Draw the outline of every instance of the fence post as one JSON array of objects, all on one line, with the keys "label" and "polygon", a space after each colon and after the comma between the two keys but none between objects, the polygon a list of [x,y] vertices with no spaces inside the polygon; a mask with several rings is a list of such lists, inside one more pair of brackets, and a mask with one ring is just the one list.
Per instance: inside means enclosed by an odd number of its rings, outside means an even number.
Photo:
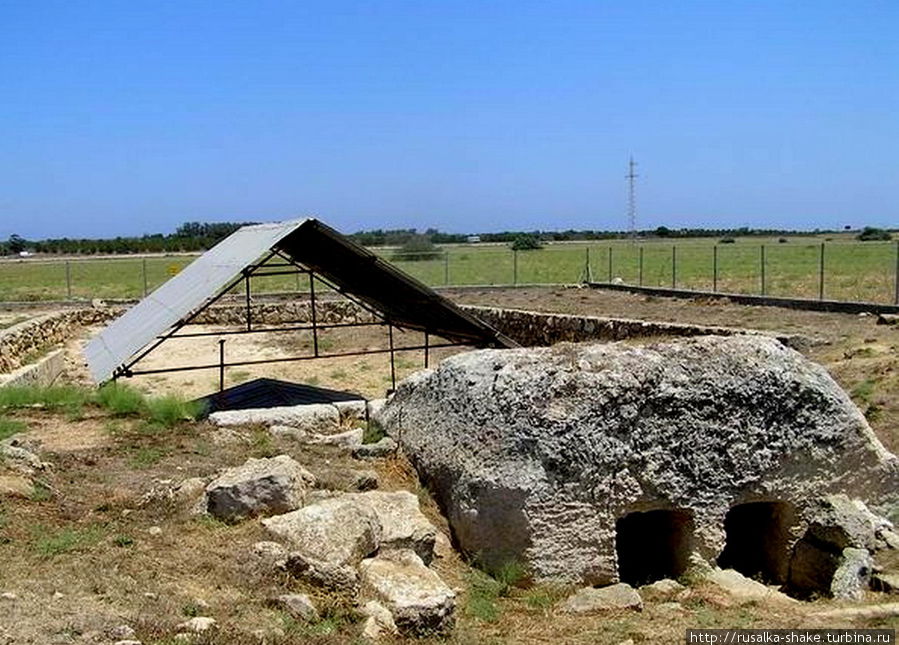
[{"label": "fence post", "polygon": [[896,246],[896,255],[895,278],[895,287],[894,304],[899,305],[899,241],[897,241]]},{"label": "fence post", "polygon": [[613,260],[612,258],[613,248],[610,244],[608,251],[608,282],[611,283],[613,274]]},{"label": "fence post", "polygon": [[676,252],[676,245],[672,245],[672,288],[676,288],[676,279],[677,275],[676,270],[677,257]]},{"label": "fence post", "polygon": [[447,287],[449,284],[449,254],[447,250],[444,256],[444,283]]},{"label": "fence post", "polygon": [[766,293],[766,276],[765,272],[766,268],[765,246],[763,243],[760,247],[760,272],[761,294],[763,297]]},{"label": "fence post", "polygon": [[590,248],[588,245],[585,249],[585,272],[584,270],[585,281],[589,283],[593,281],[592,275],[592,271],[590,253]]},{"label": "fence post", "polygon": [[718,245],[714,243],[713,248],[713,284],[712,291],[716,293],[718,292]]},{"label": "fence post", "polygon": [[644,260],[644,247],[641,245],[639,248],[639,276],[638,281],[639,287],[643,285]]},{"label": "fence post", "polygon": [[142,262],[142,267],[143,289],[143,294],[145,298],[148,294],[148,286],[147,263],[147,259],[143,257]]},{"label": "fence post", "polygon": [[820,246],[819,261],[819,300],[824,300],[824,282],[825,260],[825,244],[823,241]]},{"label": "fence post", "polygon": [[518,253],[517,249],[512,248],[513,258],[513,285],[517,285],[518,281]]},{"label": "fence post", "polygon": [[71,300],[72,296],[71,271],[70,261],[66,260],[65,264],[66,282],[67,299]]}]

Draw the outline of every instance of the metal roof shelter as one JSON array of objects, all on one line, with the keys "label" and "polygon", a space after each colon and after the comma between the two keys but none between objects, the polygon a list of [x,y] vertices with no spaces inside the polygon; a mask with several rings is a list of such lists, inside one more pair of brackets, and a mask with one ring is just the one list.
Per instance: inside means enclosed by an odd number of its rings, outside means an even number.
[{"label": "metal roof shelter", "polygon": [[[392,381],[395,385],[394,351],[424,350],[426,365],[429,348],[458,345],[472,345],[482,347],[513,347],[516,343],[373,253],[315,219],[298,219],[283,222],[242,227],[182,270],[94,337],[84,351],[94,382],[141,374],[219,368],[221,387],[225,368],[232,366],[390,352]],[[221,335],[217,332],[179,333],[185,325],[241,282],[245,283],[246,315],[244,332],[312,330],[313,355],[225,363],[221,342],[218,362],[191,366],[141,370],[134,369],[138,362],[170,337]],[[251,314],[250,279],[265,275],[308,274],[311,320],[306,324],[254,329]],[[327,328],[361,326],[376,324],[388,327],[389,349],[327,354],[319,352],[318,331]],[[316,313],[316,283],[322,284],[359,305],[374,317],[376,322],[319,324]],[[423,346],[394,348],[393,327],[423,332],[426,338]],[[432,346],[428,337],[433,334],[450,342]]]}]

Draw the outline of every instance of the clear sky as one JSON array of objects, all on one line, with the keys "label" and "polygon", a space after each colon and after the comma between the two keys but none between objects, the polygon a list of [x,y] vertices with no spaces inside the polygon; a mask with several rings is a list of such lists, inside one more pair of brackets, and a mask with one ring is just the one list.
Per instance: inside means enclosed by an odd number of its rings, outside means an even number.
[{"label": "clear sky", "polygon": [[126,235],[170,231],[182,221],[273,220],[312,214],[346,232],[364,228],[433,227],[460,233],[509,229],[626,228],[626,165],[630,154],[639,162],[639,226],[784,227],[899,226],[899,1],[638,1],[277,1],[0,0],[0,239],[14,232],[29,238]]}]

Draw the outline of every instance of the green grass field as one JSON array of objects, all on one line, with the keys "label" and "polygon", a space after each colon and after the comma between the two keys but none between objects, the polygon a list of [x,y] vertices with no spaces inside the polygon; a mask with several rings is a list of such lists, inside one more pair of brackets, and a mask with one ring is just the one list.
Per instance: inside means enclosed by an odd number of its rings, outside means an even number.
[{"label": "green grass field", "polygon": [[[764,250],[764,293],[770,295],[818,298],[821,238],[795,237],[782,244],[776,239],[744,238],[733,244],[720,244],[714,239],[656,240],[633,243],[622,239],[610,242],[549,244],[540,250],[514,253],[507,247],[488,245],[446,246],[440,259],[410,262],[383,251],[397,266],[430,285],[473,285],[574,283],[583,280],[588,260],[593,281],[601,281],[619,278],[626,283],[703,290],[754,294],[762,293],[762,246]],[[49,300],[72,298],[136,298],[143,295],[145,287],[151,291],[194,259],[189,256],[168,256],[164,257],[57,260],[28,259],[0,262],[0,301]],[[824,243],[824,298],[893,304],[896,292],[897,242],[856,242],[836,238]],[[308,288],[306,279],[294,276],[256,277],[251,286],[255,293],[302,291]],[[713,278],[714,256],[717,247],[717,281]]]}]

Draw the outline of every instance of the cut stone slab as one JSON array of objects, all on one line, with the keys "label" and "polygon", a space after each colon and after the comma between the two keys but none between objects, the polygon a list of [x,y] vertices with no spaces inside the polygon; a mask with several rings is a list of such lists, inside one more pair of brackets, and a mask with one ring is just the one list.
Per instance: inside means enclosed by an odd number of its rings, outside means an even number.
[{"label": "cut stone slab", "polygon": [[306,439],[306,443],[320,445],[328,445],[346,448],[354,448],[362,445],[362,440],[365,431],[361,428],[355,428],[346,431],[333,434],[322,434],[318,433],[312,434]]},{"label": "cut stone slab", "polygon": [[250,425],[258,424],[267,426],[276,425],[286,425],[310,433],[330,434],[339,431],[340,416],[336,407],[330,404],[313,404],[309,405],[289,406],[243,410],[223,411],[215,412],[209,415],[209,420],[216,425],[221,426]]},{"label": "cut stone slab", "polygon": [[275,437],[302,442],[306,442],[309,438],[311,436],[309,432],[290,426],[277,424],[269,427],[269,433]]},{"label": "cut stone slab", "polygon": [[389,609],[400,632],[406,635],[417,636],[442,635],[449,633],[454,624],[455,594],[440,578],[435,572],[427,568],[419,557],[411,550],[398,550],[381,554],[375,558],[363,560],[359,567],[363,594],[377,600]]},{"label": "cut stone slab", "polygon": [[601,588],[587,587],[579,590],[560,603],[560,610],[566,613],[579,613],[598,612],[614,610],[628,610],[643,611],[643,602],[639,594],[629,585],[625,583],[619,583]]},{"label": "cut stone slab", "polygon": [[278,597],[278,602],[293,618],[307,622],[316,622],[319,618],[319,612],[307,594],[285,594]]},{"label": "cut stone slab", "polygon": [[643,586],[639,588],[639,593],[644,600],[667,600],[675,596],[680,592],[684,590],[685,586],[674,580],[665,578]]},{"label": "cut stone slab", "polygon": [[899,325],[899,314],[882,313],[878,315],[877,322],[878,325]]},{"label": "cut stone slab", "polygon": [[319,560],[299,552],[293,552],[287,556],[285,563],[285,569],[293,576],[308,583],[338,592],[355,595],[359,587],[359,578],[356,570],[352,567]]},{"label": "cut stone slab", "polygon": [[704,579],[720,588],[733,598],[741,602],[763,601],[770,602],[797,603],[798,601],[777,590],[751,579],[732,569],[714,569],[704,574]]},{"label": "cut stone slab", "polygon": [[426,564],[430,564],[434,556],[437,529],[420,510],[418,497],[409,491],[386,492],[382,491],[371,491],[348,496],[370,507],[375,513],[381,526],[380,550],[384,551],[392,549],[412,549]]},{"label": "cut stone slab", "polygon": [[385,458],[395,453],[398,446],[395,440],[389,437],[384,437],[377,442],[359,445],[353,449],[352,456],[358,459],[368,459]]},{"label": "cut stone slab", "polygon": [[307,491],[315,485],[315,477],[288,455],[280,455],[272,458],[249,459],[241,466],[227,469],[206,487],[207,509],[210,514],[221,519],[230,520],[262,514],[283,513],[296,509],[303,504]]},{"label": "cut stone slab", "polygon": [[870,585],[871,574],[873,567],[873,560],[868,550],[850,547],[843,550],[840,564],[834,574],[830,586],[831,595],[836,599],[843,600],[860,601],[864,599],[864,592]]},{"label": "cut stone slab", "polygon": [[296,551],[313,558],[342,565],[354,565],[377,550],[380,544],[381,526],[377,515],[370,505],[362,504],[348,495],[324,500],[289,513],[268,518],[262,522],[271,534],[287,543],[291,551]]}]

